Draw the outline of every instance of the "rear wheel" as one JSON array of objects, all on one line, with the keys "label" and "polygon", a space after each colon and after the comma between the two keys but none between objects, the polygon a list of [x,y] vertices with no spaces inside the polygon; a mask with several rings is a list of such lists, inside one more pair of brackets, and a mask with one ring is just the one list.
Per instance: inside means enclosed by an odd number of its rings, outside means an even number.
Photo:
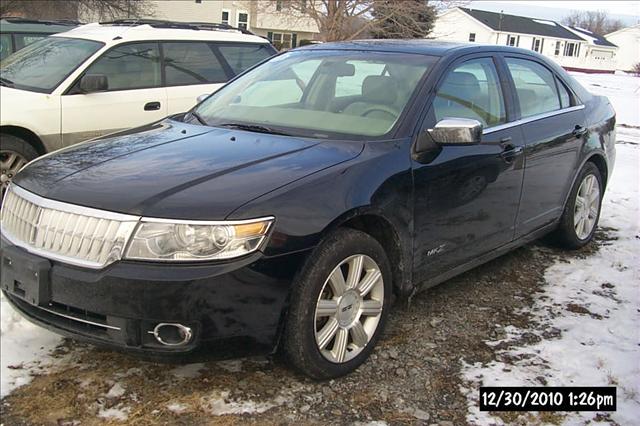
[{"label": "rear wheel", "polygon": [[3,134],[0,137],[0,179],[2,190],[2,196],[4,196],[5,191],[15,174],[29,162],[38,156],[37,152],[29,143],[22,139],[11,135]]},{"label": "rear wheel", "polygon": [[552,235],[553,239],[561,246],[571,249],[578,249],[591,241],[596,230],[600,213],[603,190],[603,181],[599,170],[592,162],[586,163],[574,185],[557,230]]},{"label": "rear wheel", "polygon": [[284,337],[284,350],[286,355],[299,370],[314,378],[327,379],[341,376],[354,370],[367,359],[379,337],[387,317],[391,298],[391,279],[389,262],[383,249],[377,241],[367,234],[352,229],[340,229],[325,240],[311,255],[295,284]]}]

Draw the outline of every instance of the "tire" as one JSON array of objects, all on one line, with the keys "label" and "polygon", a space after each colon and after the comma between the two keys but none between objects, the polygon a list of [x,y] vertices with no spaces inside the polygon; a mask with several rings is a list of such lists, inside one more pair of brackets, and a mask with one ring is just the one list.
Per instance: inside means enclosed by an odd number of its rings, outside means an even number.
[{"label": "tire", "polygon": [[[380,337],[390,310],[392,291],[390,265],[384,249],[374,238],[360,231],[345,228],[337,230],[326,238],[312,253],[305,263],[295,281],[283,336],[283,353],[299,371],[313,378],[322,380],[340,377],[353,371],[367,359]],[[333,288],[340,288],[338,272],[346,281],[342,295]],[[352,280],[349,273],[350,271],[362,270],[358,280]],[[335,327],[332,339],[329,331]],[[348,285],[359,281],[353,288]],[[363,268],[358,268],[359,262]]]},{"label": "tire", "polygon": [[24,140],[15,136],[6,134],[0,134],[0,180],[2,187],[2,197],[5,191],[14,175],[30,161],[36,158],[39,155],[34,147]]},{"label": "tire", "polygon": [[[563,248],[572,249],[578,249],[589,243],[592,240],[596,230],[600,214],[603,191],[603,185],[601,173],[597,167],[592,162],[587,162],[581,171],[572,189],[563,213],[558,227],[551,235],[552,241]],[[588,194],[587,205],[590,206],[589,211],[585,211],[579,200],[584,200]],[[590,183],[598,186],[588,193],[588,187]],[[597,193],[597,199],[593,199],[595,193]],[[581,221],[584,225],[583,229],[580,225]]]}]

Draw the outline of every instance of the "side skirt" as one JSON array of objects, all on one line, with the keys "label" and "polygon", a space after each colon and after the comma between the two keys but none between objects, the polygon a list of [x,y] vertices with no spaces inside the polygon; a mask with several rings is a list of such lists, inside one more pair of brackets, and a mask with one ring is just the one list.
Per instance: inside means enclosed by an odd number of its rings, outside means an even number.
[{"label": "side skirt", "polygon": [[441,274],[421,282],[415,286],[415,290],[411,297],[416,294],[441,283],[470,270],[480,265],[488,262],[530,242],[540,238],[552,231],[558,226],[559,219],[545,226],[505,245],[484,254],[475,259]]}]

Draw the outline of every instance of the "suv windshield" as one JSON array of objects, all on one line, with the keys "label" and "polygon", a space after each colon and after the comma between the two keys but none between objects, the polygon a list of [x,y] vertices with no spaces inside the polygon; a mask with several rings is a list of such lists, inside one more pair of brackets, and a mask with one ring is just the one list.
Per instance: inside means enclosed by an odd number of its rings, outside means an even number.
[{"label": "suv windshield", "polygon": [[248,125],[268,131],[312,137],[344,137],[348,138],[381,137],[388,134],[397,122],[421,79],[435,62],[435,57],[415,54],[354,51],[302,50],[289,52],[276,57],[235,80],[214,94],[195,109],[193,115],[204,123],[213,126],[224,126],[249,129]]},{"label": "suv windshield", "polygon": [[4,59],[0,63],[0,76],[2,85],[28,90],[50,93],[70,74],[81,64],[104,45],[100,42],[73,38],[53,37],[47,37],[28,46]]}]

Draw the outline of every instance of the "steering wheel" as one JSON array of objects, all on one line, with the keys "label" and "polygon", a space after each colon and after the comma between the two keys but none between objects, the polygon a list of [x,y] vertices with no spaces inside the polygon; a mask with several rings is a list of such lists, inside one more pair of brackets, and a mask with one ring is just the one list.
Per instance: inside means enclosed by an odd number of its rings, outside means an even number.
[{"label": "steering wheel", "polygon": [[362,113],[360,115],[363,117],[365,117],[371,113],[376,111],[385,113],[391,115],[393,119],[397,118],[397,112],[392,109],[392,108],[382,105],[376,105],[368,108]]}]

